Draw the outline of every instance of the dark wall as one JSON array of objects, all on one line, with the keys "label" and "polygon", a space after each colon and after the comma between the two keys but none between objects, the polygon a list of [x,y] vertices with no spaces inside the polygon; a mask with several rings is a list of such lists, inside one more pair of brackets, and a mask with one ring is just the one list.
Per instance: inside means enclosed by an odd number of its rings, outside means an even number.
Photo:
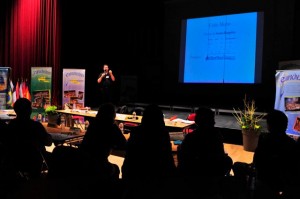
[{"label": "dark wall", "polygon": [[[143,101],[143,96],[148,93],[149,85],[155,85],[157,80],[152,79],[152,72],[158,72],[162,67],[163,44],[162,40],[163,34],[163,3],[159,1],[153,1],[145,2],[141,5],[132,2],[122,3],[117,2],[103,3],[89,1],[93,3],[86,3],[86,1],[80,3],[70,2],[62,2],[63,23],[62,62],[62,67],[69,68],[85,68],[87,77],[86,86],[86,104],[92,106],[97,105],[99,97],[97,93],[98,86],[96,81],[104,63],[108,64],[116,76],[116,89],[115,96],[117,101],[121,100],[120,96],[122,84],[127,83],[120,80],[128,79],[122,76],[133,76],[137,77],[136,100]],[[138,95],[142,98],[137,99]]]},{"label": "dark wall", "polygon": [[[65,68],[85,68],[87,77],[86,86],[86,105],[93,106],[98,104],[97,86],[96,79],[101,70],[104,63],[108,63],[117,77],[116,101],[120,100],[120,89],[125,82],[121,82],[124,76],[135,76],[137,80],[136,96],[134,100],[145,103],[156,102],[163,104],[184,105],[209,105],[215,107],[232,109],[232,107],[240,106],[245,95],[256,100],[257,106],[263,110],[273,108],[275,99],[275,73],[279,61],[295,59],[299,59],[299,49],[297,45],[300,41],[296,36],[299,31],[297,27],[299,15],[294,12],[300,4],[295,1],[275,0],[255,1],[251,0],[241,1],[229,0],[225,1],[217,0],[198,1],[194,0],[157,1],[147,1],[140,5],[134,2],[120,3],[115,2],[109,3],[83,2],[79,3],[62,1],[62,8],[63,17],[62,54],[61,66]],[[191,17],[208,16],[244,12],[261,10],[265,13],[262,84],[256,85],[184,85],[178,83],[180,28],[181,19]]]},{"label": "dark wall", "polygon": [[[251,0],[243,1],[226,0],[228,1],[212,0],[205,3],[202,1],[194,1],[170,3],[166,6],[165,41],[165,49],[164,53],[165,61],[164,69],[169,78],[164,82],[165,90],[169,92],[165,94],[178,101],[174,103],[195,104],[203,104],[210,105],[214,107],[227,108],[231,109],[234,107],[241,106],[245,95],[250,98],[255,100],[258,107],[264,111],[274,107],[275,95],[275,73],[279,61],[298,58],[293,56],[294,22],[295,21],[294,12],[295,1],[255,1]],[[265,20],[264,27],[263,65],[262,74],[262,83],[255,85],[240,85],[234,84],[230,85],[214,84],[205,84],[199,85],[193,84],[185,85],[177,83],[178,76],[180,25],[181,19],[193,17],[221,15],[253,11],[263,11]],[[170,96],[180,96],[174,98]]]}]

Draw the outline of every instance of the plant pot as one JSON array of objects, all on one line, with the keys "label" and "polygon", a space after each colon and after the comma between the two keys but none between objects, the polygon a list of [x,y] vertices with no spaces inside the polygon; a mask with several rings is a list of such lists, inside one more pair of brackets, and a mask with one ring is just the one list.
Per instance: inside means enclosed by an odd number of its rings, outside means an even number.
[{"label": "plant pot", "polygon": [[50,127],[58,127],[59,114],[51,114],[49,115],[48,116],[48,122],[47,126]]},{"label": "plant pot", "polygon": [[258,135],[257,132],[252,131],[254,130],[248,130],[244,129],[242,130],[243,140],[243,147],[245,151],[254,152],[257,146],[259,137],[259,133]]}]

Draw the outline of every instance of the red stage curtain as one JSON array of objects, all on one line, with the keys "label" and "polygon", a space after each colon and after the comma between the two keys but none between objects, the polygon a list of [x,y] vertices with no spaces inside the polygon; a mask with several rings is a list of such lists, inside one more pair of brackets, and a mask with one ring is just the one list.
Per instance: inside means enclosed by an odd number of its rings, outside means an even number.
[{"label": "red stage curtain", "polygon": [[61,93],[61,71],[59,67],[60,63],[60,52],[61,18],[58,0],[45,1],[41,0],[1,0],[0,5],[2,13],[0,17],[1,28],[0,33],[0,66],[12,67],[11,79],[15,82],[19,79],[25,79],[30,80],[31,76],[31,67],[36,66],[43,66],[52,67],[53,76],[52,93],[52,104],[58,104],[58,97]]}]

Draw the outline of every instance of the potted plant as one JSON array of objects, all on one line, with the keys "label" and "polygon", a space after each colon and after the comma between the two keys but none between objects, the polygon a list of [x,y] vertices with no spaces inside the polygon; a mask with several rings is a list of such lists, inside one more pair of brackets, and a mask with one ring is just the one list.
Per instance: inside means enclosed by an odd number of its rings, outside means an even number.
[{"label": "potted plant", "polygon": [[58,106],[52,105],[51,106],[47,106],[45,109],[45,112],[47,116],[48,120],[48,125],[46,126],[53,127],[57,127],[59,118],[59,115],[57,111],[56,113],[57,107]]},{"label": "potted plant", "polygon": [[254,152],[257,146],[259,136],[261,133],[262,127],[259,123],[263,118],[266,114],[264,113],[257,113],[256,111],[255,100],[247,101],[246,96],[243,101],[244,107],[241,111],[241,109],[234,109],[234,113],[233,114],[237,121],[242,131],[243,139],[243,144],[244,150]]}]

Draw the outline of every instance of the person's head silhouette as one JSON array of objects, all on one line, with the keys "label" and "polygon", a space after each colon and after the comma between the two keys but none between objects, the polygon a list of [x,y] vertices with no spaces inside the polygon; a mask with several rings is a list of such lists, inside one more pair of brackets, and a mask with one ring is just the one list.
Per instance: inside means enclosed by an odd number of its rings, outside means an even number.
[{"label": "person's head silhouette", "polygon": [[162,111],[159,107],[159,106],[155,104],[151,104],[147,106],[144,111],[142,121],[142,125],[144,125],[150,127],[163,127],[165,125],[164,120],[164,116]]},{"label": "person's head silhouette", "polygon": [[199,126],[204,126],[211,127],[215,125],[215,117],[214,113],[210,108],[206,107],[200,107],[196,110],[195,123]]},{"label": "person's head silhouette", "polygon": [[17,118],[30,118],[30,116],[32,112],[31,102],[26,98],[20,98],[14,103],[13,108],[17,116]]},{"label": "person's head silhouette", "polygon": [[99,119],[111,122],[113,123],[115,121],[116,113],[116,112],[114,104],[110,103],[105,103],[101,105],[100,106],[98,110],[98,114],[97,112],[96,118]]},{"label": "person's head silhouette", "polygon": [[282,134],[285,133],[288,125],[288,119],[284,112],[283,112],[279,110],[274,109],[267,114],[266,119],[267,124],[269,132],[278,134]]}]

